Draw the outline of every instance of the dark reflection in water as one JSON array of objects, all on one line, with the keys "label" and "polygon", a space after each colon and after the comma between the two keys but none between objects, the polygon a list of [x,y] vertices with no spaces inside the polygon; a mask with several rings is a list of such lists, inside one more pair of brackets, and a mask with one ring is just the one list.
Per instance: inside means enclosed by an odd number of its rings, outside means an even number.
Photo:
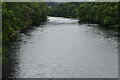
[{"label": "dark reflection in water", "polygon": [[18,35],[17,41],[13,42],[11,46],[11,48],[9,52],[9,61],[7,65],[3,67],[3,74],[5,77],[22,78],[117,78],[118,76],[118,51],[117,36],[116,38],[117,33],[113,30],[104,29],[100,27],[96,24],[78,24],[78,20],[71,19],[59,17],[49,17],[47,22],[39,27],[33,27],[30,29],[19,34]]}]

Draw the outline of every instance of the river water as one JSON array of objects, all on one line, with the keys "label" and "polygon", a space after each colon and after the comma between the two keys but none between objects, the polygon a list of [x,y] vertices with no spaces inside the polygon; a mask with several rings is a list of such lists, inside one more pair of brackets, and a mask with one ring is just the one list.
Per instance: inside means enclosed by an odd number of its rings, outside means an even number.
[{"label": "river water", "polygon": [[113,36],[117,33],[115,31],[111,30],[104,29],[100,27],[96,24],[80,24],[79,25],[78,20],[66,18],[58,17],[49,17],[47,21],[39,27],[34,27],[30,29],[27,31],[20,33],[18,39],[13,43],[12,44],[9,57],[10,64],[9,64],[8,68],[4,69],[9,70],[7,74],[4,76],[7,76],[17,78],[117,78],[118,76],[118,50],[117,37]]}]

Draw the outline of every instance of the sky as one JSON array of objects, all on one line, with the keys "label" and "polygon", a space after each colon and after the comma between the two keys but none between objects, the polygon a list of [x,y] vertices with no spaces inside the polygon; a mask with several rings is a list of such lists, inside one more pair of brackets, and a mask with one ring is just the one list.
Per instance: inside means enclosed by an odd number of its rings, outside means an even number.
[{"label": "sky", "polygon": [[92,1],[105,2],[119,2],[120,0],[0,0],[3,2],[87,2],[91,1],[92,3]]}]

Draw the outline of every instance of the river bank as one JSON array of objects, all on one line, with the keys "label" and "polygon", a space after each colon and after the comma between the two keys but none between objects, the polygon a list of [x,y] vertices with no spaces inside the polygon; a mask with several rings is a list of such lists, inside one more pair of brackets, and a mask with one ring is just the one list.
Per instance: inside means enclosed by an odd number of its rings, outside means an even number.
[{"label": "river bank", "polygon": [[[48,10],[47,6],[44,2],[40,3],[31,3],[33,2],[29,3],[28,2],[22,3],[16,3],[18,2],[13,3],[9,3],[3,2],[2,5],[2,49],[3,59],[3,63],[7,61],[7,60],[4,55],[7,55],[7,53],[9,50],[9,44],[10,42],[14,42],[16,39],[17,34],[21,31],[34,25],[34,26],[38,26],[47,19],[47,10]],[[43,7],[41,8],[38,7]]]},{"label": "river bank", "polygon": [[[4,77],[23,78],[73,78],[94,77],[94,78],[98,77],[101,78],[105,77],[106,78],[113,77],[111,78],[116,78],[118,73],[117,59],[118,51],[117,46],[118,48],[117,41],[117,37],[116,37],[110,34],[116,34],[113,30],[109,30],[100,28],[96,25],[90,24],[92,25],[84,24],[78,24],[78,20],[60,17],[49,17],[47,21],[40,27],[34,27],[25,32],[21,33],[19,39],[18,37],[18,41],[14,43],[11,48],[12,48],[9,53],[9,61],[11,61],[9,65],[3,68],[7,71],[5,72],[4,73]],[[7,70],[8,72],[9,70],[9,76],[8,74]]]},{"label": "river bank", "polygon": [[48,15],[55,16],[68,17],[73,18],[77,18],[79,19],[81,23],[99,24],[104,27],[109,28],[118,29],[119,27],[119,15],[118,17],[119,13],[118,15],[119,11],[118,13],[119,10],[118,9],[119,3],[115,2],[116,3],[105,2],[107,3],[101,2],[102,3],[96,2],[66,2],[68,3],[64,3],[58,4],[56,2],[56,6],[50,7],[50,14]]}]

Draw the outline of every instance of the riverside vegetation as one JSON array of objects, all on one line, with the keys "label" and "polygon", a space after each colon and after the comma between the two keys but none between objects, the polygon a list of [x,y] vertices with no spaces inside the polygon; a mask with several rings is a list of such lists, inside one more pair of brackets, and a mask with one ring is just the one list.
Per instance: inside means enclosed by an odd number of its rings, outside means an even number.
[{"label": "riverside vegetation", "polygon": [[67,2],[69,3],[63,3],[59,4],[59,2],[57,6],[53,7],[50,8],[50,14],[51,12],[50,16],[57,16],[68,17],[75,18],[79,18],[80,22],[84,22],[98,24],[105,25],[105,27],[112,27],[110,26],[117,28],[118,28],[119,22],[118,17],[119,19],[118,12],[118,7],[119,3],[115,2],[84,2],[80,3],[74,2],[75,3],[71,2]]},{"label": "riverside vegetation", "polygon": [[[14,40],[17,32],[18,31],[22,30],[26,28],[34,25],[35,26],[39,26],[41,22],[45,21],[47,19],[46,15],[47,16],[48,7],[47,7],[46,3],[32,3],[34,2],[30,3],[31,2],[24,3],[20,2],[22,3],[16,2],[12,2],[8,3],[2,3],[2,29],[3,30],[2,35],[3,38],[2,39],[3,47],[2,45],[3,49],[2,47],[3,54],[6,54],[8,50],[8,43],[12,40]],[[4,57],[3,55],[3,62],[4,61],[5,61],[4,59],[7,59],[5,58]]]},{"label": "riverside vegetation", "polygon": [[[48,15],[51,16],[67,17],[76,18],[77,18],[81,21],[79,22],[91,23],[98,24],[102,25],[107,28],[112,27],[118,29],[119,22],[118,17],[118,4],[120,3],[114,2],[80,2],[72,3],[74,2],[62,3],[42,3],[44,2],[36,3],[31,2],[23,3],[11,2],[9,3],[2,3],[2,18],[3,16],[2,23],[2,31],[3,29],[2,36],[3,50],[3,54],[6,54],[8,50],[8,46],[7,46],[10,41],[14,40],[16,35],[17,31],[20,31],[26,29],[26,28],[35,25],[33,26],[38,26],[43,22],[46,20]],[[5,59],[4,57],[3,60]]]}]

